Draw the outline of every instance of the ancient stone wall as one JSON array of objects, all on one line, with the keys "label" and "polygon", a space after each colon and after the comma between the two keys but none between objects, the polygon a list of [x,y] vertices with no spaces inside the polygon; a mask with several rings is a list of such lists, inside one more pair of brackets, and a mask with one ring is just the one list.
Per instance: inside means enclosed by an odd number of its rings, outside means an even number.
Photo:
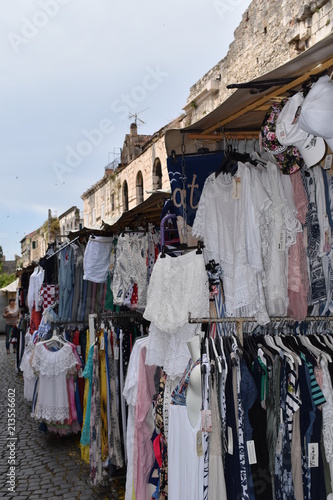
[{"label": "ancient stone wall", "polygon": [[234,32],[234,40],[230,45],[227,55],[191,87],[185,110],[187,114],[187,124],[193,123],[209,113],[230,96],[233,91],[226,88],[227,84],[245,82],[266,74],[295,57],[332,32],[333,28],[333,13],[332,0],[320,0],[306,3],[302,0],[253,0],[243,15],[241,23]]}]

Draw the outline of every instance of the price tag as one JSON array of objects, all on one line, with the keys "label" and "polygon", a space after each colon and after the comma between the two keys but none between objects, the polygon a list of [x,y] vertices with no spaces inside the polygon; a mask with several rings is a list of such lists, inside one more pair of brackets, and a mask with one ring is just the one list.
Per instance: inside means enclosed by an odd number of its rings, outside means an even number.
[{"label": "price tag", "polygon": [[211,410],[202,410],[201,412],[202,430],[204,432],[212,432],[212,425],[211,414]]},{"label": "price tag", "polygon": [[202,432],[200,429],[197,433],[196,448],[197,446],[197,456],[203,456],[203,449],[202,436]]},{"label": "price tag", "polygon": [[332,162],[333,156],[332,154],[328,154],[328,156],[327,154],[325,158],[324,169],[326,170],[330,170],[332,166]]},{"label": "price tag", "polygon": [[282,447],[283,433],[283,426],[284,425],[280,424],[277,438],[276,447],[276,455],[281,455],[282,451]]},{"label": "price tag", "polygon": [[309,443],[308,446],[308,459],[309,467],[318,467],[319,465],[319,448],[318,443]]},{"label": "price tag", "polygon": [[81,355],[81,345],[77,345],[76,348],[79,355]]},{"label": "price tag", "polygon": [[105,348],[104,336],[101,336],[100,343],[100,349],[102,350],[106,349]]},{"label": "price tag", "polygon": [[240,199],[241,193],[241,178],[238,176],[234,176],[233,179],[233,186],[232,199]]},{"label": "price tag", "polygon": [[114,350],[114,358],[115,360],[119,360],[119,346],[116,346]]},{"label": "price tag", "polygon": [[233,455],[233,437],[232,428],[228,426],[227,430],[228,436],[228,446],[227,450],[228,454]]},{"label": "price tag", "polygon": [[257,462],[256,455],[255,444],[253,440],[249,440],[248,442],[247,440],[247,448],[249,464],[256,464]]},{"label": "price tag", "polygon": [[304,227],[303,232],[303,245],[306,250],[308,246],[308,232],[307,227]]},{"label": "price tag", "polygon": [[285,251],[286,247],[286,232],[285,230],[281,230],[280,232],[278,244],[278,250],[281,251]]},{"label": "price tag", "polygon": [[82,368],[80,368],[78,373],[78,377],[81,378],[83,377],[83,373]]},{"label": "price tag", "polygon": [[276,132],[278,133],[280,139],[283,141],[285,140],[287,135],[286,132],[285,124],[282,122],[278,124],[276,128]]}]

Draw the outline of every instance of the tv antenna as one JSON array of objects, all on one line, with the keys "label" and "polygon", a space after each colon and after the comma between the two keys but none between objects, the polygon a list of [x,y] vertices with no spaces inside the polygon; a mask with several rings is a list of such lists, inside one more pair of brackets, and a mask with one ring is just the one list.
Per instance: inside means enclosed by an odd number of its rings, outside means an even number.
[{"label": "tv antenna", "polygon": [[145,109],[135,113],[134,114],[129,112],[129,119],[133,119],[134,117],[134,121],[135,125],[138,125],[138,122],[140,122],[140,124],[145,124],[146,122],[139,118],[138,115],[138,114],[142,113],[150,108],[145,108]]}]

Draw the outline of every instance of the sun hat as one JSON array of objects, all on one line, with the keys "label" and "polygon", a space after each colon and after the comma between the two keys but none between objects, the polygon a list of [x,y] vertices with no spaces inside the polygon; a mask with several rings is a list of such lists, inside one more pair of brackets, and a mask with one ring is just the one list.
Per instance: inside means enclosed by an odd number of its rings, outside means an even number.
[{"label": "sun hat", "polygon": [[262,145],[265,150],[273,155],[283,174],[288,174],[290,175],[300,170],[303,165],[303,160],[297,147],[282,145],[278,140],[276,136],[276,125],[277,119],[288,99],[284,99],[273,103],[266,113],[260,131],[260,138]]},{"label": "sun hat", "polygon": [[307,167],[311,167],[319,163],[325,154],[326,146],[323,138],[319,137],[316,137],[300,128],[299,123],[299,117],[302,104],[304,100],[302,93],[297,93],[286,102],[278,116],[276,123],[276,135],[279,143],[285,146],[292,146],[297,147]]},{"label": "sun hat", "polygon": [[317,82],[314,83],[304,100],[301,109],[299,120],[299,126],[305,131],[313,135],[324,138],[330,149],[333,149],[333,82],[328,75],[326,75],[319,78]]}]

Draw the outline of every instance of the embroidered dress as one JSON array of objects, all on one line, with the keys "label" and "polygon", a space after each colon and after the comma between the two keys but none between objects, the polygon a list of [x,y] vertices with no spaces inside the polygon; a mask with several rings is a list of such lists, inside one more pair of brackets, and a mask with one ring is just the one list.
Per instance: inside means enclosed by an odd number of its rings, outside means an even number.
[{"label": "embroidered dress", "polygon": [[33,416],[37,419],[42,419],[48,422],[58,422],[62,423],[69,418],[69,403],[66,378],[67,374],[75,371],[77,362],[72,350],[71,346],[67,344],[57,351],[50,351],[42,344],[36,344],[32,361],[32,366],[35,372],[39,374],[39,383],[38,398]]}]

